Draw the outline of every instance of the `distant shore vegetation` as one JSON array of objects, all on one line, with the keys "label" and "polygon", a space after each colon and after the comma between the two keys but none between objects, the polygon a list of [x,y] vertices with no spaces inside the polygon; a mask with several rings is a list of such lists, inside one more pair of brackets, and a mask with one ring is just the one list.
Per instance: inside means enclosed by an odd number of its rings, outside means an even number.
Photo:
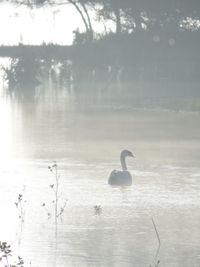
[{"label": "distant shore vegetation", "polygon": [[[180,1],[140,0],[126,0],[122,1],[116,0],[91,1],[83,0],[49,1],[39,0],[13,0],[12,3],[16,5],[24,5],[32,9],[40,7],[58,6],[66,4],[73,6],[80,16],[85,27],[85,31],[73,30],[74,37],[72,46],[63,46],[51,43],[43,43],[39,46],[33,46],[20,43],[18,47],[9,48],[12,53],[20,53],[12,57],[9,67],[3,67],[5,73],[4,78],[10,88],[19,90],[27,85],[34,88],[49,78],[60,86],[72,87],[78,89],[85,84],[94,87],[100,83],[105,88],[112,86],[119,87],[125,84],[139,83],[162,83],[169,91],[174,89],[168,86],[172,83],[192,85],[195,89],[200,80],[200,57],[199,52],[200,34],[200,9],[197,1],[191,0],[189,5],[187,0]],[[105,26],[103,33],[96,33],[93,26],[94,19]],[[112,21],[113,28],[107,28],[106,21]],[[0,49],[0,54],[7,49],[3,45]],[[178,94],[182,94],[180,89]]]}]

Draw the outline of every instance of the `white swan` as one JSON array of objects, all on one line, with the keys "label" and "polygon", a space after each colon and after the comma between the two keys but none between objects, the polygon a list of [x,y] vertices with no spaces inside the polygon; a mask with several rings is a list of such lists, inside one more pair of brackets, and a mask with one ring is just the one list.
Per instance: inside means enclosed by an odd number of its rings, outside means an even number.
[{"label": "white swan", "polygon": [[132,177],[130,173],[127,169],[126,163],[125,159],[127,156],[134,157],[131,151],[127,150],[123,150],[120,155],[120,159],[122,168],[122,171],[118,170],[113,170],[110,175],[109,177],[108,184],[113,185],[121,185],[128,186],[132,185]]}]

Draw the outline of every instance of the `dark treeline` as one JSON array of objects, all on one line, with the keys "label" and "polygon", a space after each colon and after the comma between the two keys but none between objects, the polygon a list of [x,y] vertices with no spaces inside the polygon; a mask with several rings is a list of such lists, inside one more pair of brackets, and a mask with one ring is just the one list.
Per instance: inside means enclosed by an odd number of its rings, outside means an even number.
[{"label": "dark treeline", "polygon": [[156,35],[152,32],[139,32],[132,34],[119,34],[121,35],[110,34],[97,41],[87,45],[80,45],[75,54],[74,61],[78,65],[87,66],[91,69],[99,68],[102,69],[111,66],[111,67],[121,69],[120,74],[122,80],[137,80],[142,78],[145,80],[157,80],[164,79],[173,81],[174,79],[178,80],[199,81],[200,73],[200,57],[198,51],[200,43],[200,35],[195,32],[185,31],[187,32],[179,32],[173,37],[164,33]]},{"label": "dark treeline", "polygon": [[[198,82],[200,79],[200,58],[199,54],[200,40],[200,3],[196,0],[122,0],[124,1],[114,0],[91,1],[83,0],[65,0],[67,1],[49,0],[13,0],[14,4],[26,5],[31,8],[54,6],[65,4],[69,4],[74,6],[81,17],[85,26],[85,32],[74,31],[73,51],[67,59],[65,53],[57,66],[57,71],[61,76],[59,80],[68,80],[67,84],[72,83],[76,86],[85,83],[95,83],[102,82],[106,84],[117,83],[124,83],[145,81],[190,82]],[[6,79],[15,83],[21,84],[28,77],[29,81],[36,83],[35,78],[38,74],[44,73],[44,69],[53,76],[55,76],[55,57],[52,61],[53,56],[49,54],[49,59],[41,59],[27,55],[17,61],[13,62],[11,68],[6,70]],[[112,32],[106,30],[106,23],[104,33],[98,35],[94,32],[91,17],[91,11],[95,12],[97,20],[101,23],[111,20],[115,26]],[[32,66],[37,66],[34,71],[30,72],[27,63],[29,59]]]}]

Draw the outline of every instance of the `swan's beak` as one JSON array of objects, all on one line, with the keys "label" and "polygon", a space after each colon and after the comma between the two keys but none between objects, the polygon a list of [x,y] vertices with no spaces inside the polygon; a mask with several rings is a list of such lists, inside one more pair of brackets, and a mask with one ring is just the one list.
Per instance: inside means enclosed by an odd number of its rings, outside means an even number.
[{"label": "swan's beak", "polygon": [[130,156],[134,158],[135,158],[135,155],[133,155],[132,152]]}]

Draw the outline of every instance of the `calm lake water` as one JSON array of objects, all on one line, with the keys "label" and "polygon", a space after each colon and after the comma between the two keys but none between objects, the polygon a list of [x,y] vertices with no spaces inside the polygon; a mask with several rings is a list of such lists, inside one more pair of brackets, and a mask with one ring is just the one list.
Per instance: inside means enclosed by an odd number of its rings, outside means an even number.
[{"label": "calm lake water", "polygon": [[[148,266],[152,264],[158,247],[158,242],[152,222],[153,217],[160,237],[161,246],[158,258],[161,262],[159,266],[174,267],[200,267],[200,169],[199,165],[200,153],[200,113],[156,108],[140,108],[124,96],[122,92],[111,92],[102,98],[102,90],[88,93],[76,93],[72,90],[60,89],[49,86],[37,92],[35,99],[18,99],[9,97],[1,89],[0,102],[0,121],[1,125],[0,140],[0,209],[1,213],[0,232],[1,241],[11,242],[14,256],[20,255],[25,261],[25,266],[40,267],[112,267]],[[107,183],[109,173],[114,169],[120,168],[119,157],[120,151],[125,148],[131,150],[137,158],[127,160],[129,169],[134,178],[132,187],[127,188],[111,188]],[[67,200],[67,204],[61,220],[58,220],[57,230],[53,218],[49,218],[41,203],[45,203],[49,212],[53,213],[53,191],[49,185],[54,183],[54,178],[48,167],[53,161],[57,162],[60,175],[60,205]],[[24,223],[20,225],[19,213],[15,205],[19,193],[23,194],[25,214]],[[94,205],[101,205],[101,214],[95,213]]]}]

